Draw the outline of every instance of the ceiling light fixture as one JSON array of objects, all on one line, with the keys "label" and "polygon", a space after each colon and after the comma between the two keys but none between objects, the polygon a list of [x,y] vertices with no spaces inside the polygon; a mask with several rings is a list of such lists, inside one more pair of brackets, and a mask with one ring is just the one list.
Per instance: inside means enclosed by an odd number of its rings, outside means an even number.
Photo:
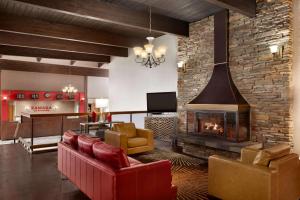
[{"label": "ceiling light fixture", "polygon": [[[62,89],[62,92],[67,94],[69,97],[73,97],[78,91],[78,89],[71,85],[71,83],[70,83]],[[71,82],[71,67],[69,67],[69,81]]]},{"label": "ceiling light fixture", "polygon": [[136,57],[135,61],[138,63],[140,63],[145,66],[150,68],[155,67],[159,65],[164,62],[165,62],[165,57],[167,49],[165,46],[160,46],[156,49],[154,51],[154,47],[153,42],[155,38],[151,36],[152,26],[152,11],[150,6],[149,11],[149,35],[151,35],[145,38],[148,40],[148,44],[146,44],[145,43],[144,48],[140,47],[134,47],[133,49]]},{"label": "ceiling light fixture", "polygon": [[70,84],[69,85],[63,88],[62,90],[63,92],[68,94],[69,96],[72,95],[76,94],[78,91],[75,87]]}]

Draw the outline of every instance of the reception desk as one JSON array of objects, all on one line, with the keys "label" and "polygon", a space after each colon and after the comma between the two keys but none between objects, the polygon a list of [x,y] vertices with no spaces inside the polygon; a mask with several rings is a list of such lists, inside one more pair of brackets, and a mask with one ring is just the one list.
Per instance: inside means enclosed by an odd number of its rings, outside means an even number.
[{"label": "reception desk", "polygon": [[87,120],[87,116],[80,116],[72,118],[64,115],[64,122],[63,126],[60,125],[62,114],[70,114],[86,112],[86,104],[85,95],[83,92],[79,92],[71,96],[60,91],[35,91],[13,90],[1,90],[1,107],[0,111],[1,129],[1,140],[13,139],[14,134],[18,123],[21,119],[21,115],[27,116],[28,119],[24,118],[22,119],[23,123],[19,126],[18,133],[19,136],[24,138],[31,137],[32,117],[36,118],[33,126],[34,128],[36,137],[49,136],[56,135],[61,132],[61,126],[65,129],[71,129],[75,130],[79,129],[79,123]]},{"label": "reception desk", "polygon": [[21,118],[21,122],[2,122],[1,131],[1,140],[14,139],[16,128],[18,123],[21,123],[16,136],[24,138],[39,137],[54,136],[61,135],[64,131],[69,130],[80,130],[80,123],[87,122],[88,120],[88,113],[60,113],[50,114],[28,113],[22,113]]}]

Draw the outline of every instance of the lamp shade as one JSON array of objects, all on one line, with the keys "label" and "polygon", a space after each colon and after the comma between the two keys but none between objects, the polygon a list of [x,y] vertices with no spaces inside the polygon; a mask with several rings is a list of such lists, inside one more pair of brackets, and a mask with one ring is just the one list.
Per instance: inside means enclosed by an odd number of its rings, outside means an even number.
[{"label": "lamp shade", "polygon": [[161,54],[161,55],[165,56],[166,54],[167,48],[164,46],[160,46],[158,49],[158,50]]},{"label": "lamp shade", "polygon": [[269,47],[272,54],[280,52],[279,51],[279,46],[277,45],[273,45]]},{"label": "lamp shade", "polygon": [[105,98],[101,98],[103,99],[96,99],[95,103],[95,107],[98,108],[104,108],[108,107],[109,100]]},{"label": "lamp shade", "polygon": [[143,48],[139,47],[134,47],[133,50],[135,55],[137,56],[141,56],[141,54],[143,50]]},{"label": "lamp shade", "polygon": [[152,53],[154,45],[152,44],[147,44],[145,45],[144,46],[145,50],[148,54]]},{"label": "lamp shade", "polygon": [[185,64],[184,61],[181,61],[177,63],[178,67],[179,68],[183,68],[184,64]]}]

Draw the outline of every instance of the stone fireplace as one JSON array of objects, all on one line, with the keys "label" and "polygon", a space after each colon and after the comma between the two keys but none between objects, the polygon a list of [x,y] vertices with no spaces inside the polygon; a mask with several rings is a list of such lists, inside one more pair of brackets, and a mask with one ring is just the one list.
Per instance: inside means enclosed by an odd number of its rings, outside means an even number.
[{"label": "stone fireplace", "polygon": [[214,16],[215,20],[214,27],[214,39],[215,43],[214,59],[215,63],[213,72],[210,80],[202,92],[187,105],[186,129],[188,134],[191,134],[195,136],[201,136],[212,137],[233,142],[242,142],[250,140],[250,106],[240,93],[233,81],[231,75],[228,62],[228,11],[222,11]]},{"label": "stone fireplace", "polygon": [[[293,107],[293,99],[291,95],[292,83],[292,47],[293,19],[292,15],[293,1],[287,0],[278,0],[270,2],[266,1],[257,1],[257,12],[255,18],[249,18],[234,11],[229,11],[228,56],[227,68],[230,68],[232,78],[238,90],[251,106],[250,132],[248,136],[252,142],[260,142],[264,141],[269,144],[281,142],[293,143],[295,135],[292,115]],[[215,41],[214,36],[215,26],[215,17],[211,16],[200,21],[191,23],[189,37],[179,37],[178,42],[178,61],[185,61],[185,70],[178,73],[178,107],[179,119],[178,144],[183,148],[184,152],[200,157],[207,157],[213,154],[223,154],[224,151],[217,151],[226,145],[218,145],[211,140],[207,141],[203,138],[207,138],[219,139],[221,144],[227,143],[231,141],[218,136],[208,137],[206,132],[203,136],[198,131],[197,123],[188,122],[196,119],[195,112],[201,111],[205,113],[210,109],[196,108],[191,105],[191,101],[200,94],[207,86],[215,70],[220,66],[215,66],[220,62],[215,62]],[[281,58],[275,59],[270,52],[269,47],[274,44],[278,44],[284,48],[283,54]],[[233,142],[225,151],[232,152],[234,147],[244,144],[241,142]],[[228,113],[228,111],[223,107],[222,111]],[[237,107],[242,108],[240,103]],[[238,114],[242,113],[238,110]]]}]

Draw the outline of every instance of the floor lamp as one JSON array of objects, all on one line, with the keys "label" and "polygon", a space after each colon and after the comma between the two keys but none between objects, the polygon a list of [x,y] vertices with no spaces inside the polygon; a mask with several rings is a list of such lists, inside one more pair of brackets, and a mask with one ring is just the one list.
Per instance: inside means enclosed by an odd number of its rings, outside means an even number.
[{"label": "floor lamp", "polygon": [[108,100],[107,98],[102,98],[100,99],[96,99],[95,106],[95,107],[100,109],[100,114],[99,121],[102,122],[105,120],[103,116],[103,114],[105,111],[105,110],[108,106],[109,101]]}]

